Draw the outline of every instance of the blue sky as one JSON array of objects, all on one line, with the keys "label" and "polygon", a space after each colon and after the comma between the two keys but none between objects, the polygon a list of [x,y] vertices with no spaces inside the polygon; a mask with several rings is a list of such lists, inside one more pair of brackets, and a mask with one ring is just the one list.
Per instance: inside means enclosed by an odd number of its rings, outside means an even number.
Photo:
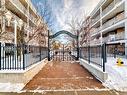
[{"label": "blue sky", "polygon": [[[32,0],[33,3],[36,7],[40,5],[45,6],[44,3],[45,1],[48,6],[47,9],[50,10],[52,15],[50,16],[54,19],[52,21],[52,25],[51,27],[54,32],[57,32],[61,30],[69,30],[70,27],[69,27],[67,23],[71,22],[70,21],[73,17],[77,17],[78,19],[82,19],[83,17],[83,15],[88,15],[94,8],[98,3],[101,0]],[[61,39],[65,39],[64,37],[62,37],[64,38],[60,37]],[[42,9],[40,8],[39,8],[40,10]]]}]

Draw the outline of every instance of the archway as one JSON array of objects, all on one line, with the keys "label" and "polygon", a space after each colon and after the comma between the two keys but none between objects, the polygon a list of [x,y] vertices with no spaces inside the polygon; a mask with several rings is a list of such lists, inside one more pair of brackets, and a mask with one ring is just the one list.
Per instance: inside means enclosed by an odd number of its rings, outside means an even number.
[{"label": "archway", "polygon": [[[67,61],[74,60],[78,60],[79,58],[79,45],[78,41],[79,35],[77,31],[77,35],[75,35],[70,32],[65,30],[60,30],[62,31],[59,31],[56,33],[52,35],[51,36],[48,30],[48,61],[50,61],[50,60],[55,58],[56,56],[56,60],[66,61],[65,60],[66,58]],[[51,40],[59,36],[60,35],[62,34],[65,34],[74,39],[75,41],[76,39],[76,48],[66,48],[65,49],[64,44],[61,50],[60,49],[52,50],[51,47],[51,43],[52,41]]]}]

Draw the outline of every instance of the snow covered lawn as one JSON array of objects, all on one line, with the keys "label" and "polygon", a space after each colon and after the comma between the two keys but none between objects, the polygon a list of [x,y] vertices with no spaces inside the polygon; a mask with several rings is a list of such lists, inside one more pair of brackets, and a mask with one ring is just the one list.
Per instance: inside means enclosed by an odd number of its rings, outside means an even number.
[{"label": "snow covered lawn", "polygon": [[124,65],[122,66],[117,66],[116,63],[118,58],[113,58],[109,57],[111,58],[107,58],[106,69],[107,74],[108,72],[108,80],[104,83],[104,87],[105,86],[111,89],[115,89],[119,91],[127,91],[127,59],[123,58],[122,59],[123,63],[124,61]]}]

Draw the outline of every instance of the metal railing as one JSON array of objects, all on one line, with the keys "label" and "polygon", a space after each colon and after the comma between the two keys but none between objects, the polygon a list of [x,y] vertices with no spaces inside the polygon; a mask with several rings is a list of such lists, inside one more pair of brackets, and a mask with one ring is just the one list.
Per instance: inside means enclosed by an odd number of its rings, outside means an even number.
[{"label": "metal railing", "polygon": [[40,61],[47,57],[47,55],[48,49],[45,47],[35,46],[19,45],[15,46],[14,44],[11,44],[3,46],[0,44],[1,45],[0,48],[0,70],[24,70],[28,67],[34,64],[35,64]]},{"label": "metal railing", "polygon": [[106,55],[106,49],[105,44],[102,46],[95,46],[81,47],[80,50],[80,58],[87,60],[89,64],[93,64],[97,66],[98,67],[102,68],[105,73],[105,69]]},{"label": "metal railing", "polygon": [[[103,69],[103,72],[105,72],[105,65],[106,63],[115,64],[117,63],[116,59],[121,58],[122,60],[122,61],[126,62],[127,58],[127,47],[125,47],[124,43],[123,45],[119,44],[103,44],[102,46],[100,45],[84,47],[80,47],[80,58],[85,60],[88,61],[89,64],[92,64],[98,67]],[[116,63],[113,63],[114,62]]]}]

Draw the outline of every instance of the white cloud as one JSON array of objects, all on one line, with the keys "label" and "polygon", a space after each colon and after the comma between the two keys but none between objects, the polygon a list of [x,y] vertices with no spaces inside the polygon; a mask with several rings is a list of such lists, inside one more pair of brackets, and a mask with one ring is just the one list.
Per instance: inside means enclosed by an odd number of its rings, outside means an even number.
[{"label": "white cloud", "polygon": [[65,24],[74,16],[77,16],[79,19],[82,18],[83,15],[86,14],[88,15],[93,9],[97,4],[99,1],[100,0],[63,0],[63,7],[61,8],[56,9],[55,13],[53,14],[55,14],[57,19],[57,23],[59,23],[60,27],[63,29],[68,29],[69,28],[68,25]]},{"label": "white cloud", "polygon": [[[54,1],[49,3],[50,5],[51,8],[52,6],[53,15],[55,15],[56,19],[56,21],[54,21],[55,29],[56,27],[56,32],[60,30],[68,30],[70,28],[67,23],[73,18],[71,17],[76,17],[80,19],[82,19],[83,15],[87,15],[90,14],[90,13],[98,3],[100,0],[51,0],[49,1]],[[60,36],[61,40],[65,40],[66,38],[66,36],[61,36],[61,38]]]}]

